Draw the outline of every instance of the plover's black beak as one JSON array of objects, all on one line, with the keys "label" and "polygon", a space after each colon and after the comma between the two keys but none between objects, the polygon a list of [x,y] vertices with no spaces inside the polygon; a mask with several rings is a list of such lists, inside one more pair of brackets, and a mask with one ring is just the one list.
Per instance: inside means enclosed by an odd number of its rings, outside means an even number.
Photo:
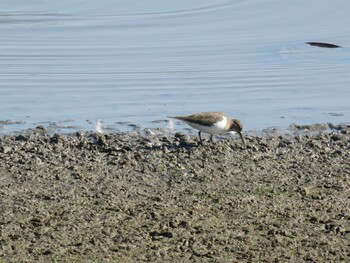
[{"label": "plover's black beak", "polygon": [[238,132],[238,134],[239,134],[241,139],[242,139],[243,144],[246,145],[245,141],[241,132]]}]

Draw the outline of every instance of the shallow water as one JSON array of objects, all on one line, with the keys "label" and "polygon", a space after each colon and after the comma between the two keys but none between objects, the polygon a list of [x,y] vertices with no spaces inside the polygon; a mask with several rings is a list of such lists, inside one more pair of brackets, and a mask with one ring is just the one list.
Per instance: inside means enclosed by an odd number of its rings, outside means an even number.
[{"label": "shallow water", "polygon": [[[179,115],[211,110],[223,111],[244,121],[246,129],[262,129],[270,126],[285,127],[292,123],[348,122],[350,113],[350,77],[349,70],[350,62],[349,1],[278,1],[238,0],[206,1],[200,0],[160,1],[154,0],[139,2],[103,0],[96,2],[76,1],[24,1],[2,0],[0,6],[0,120],[16,121],[14,124],[0,123],[0,133],[42,125],[71,130],[81,129],[93,130],[98,120],[102,120],[107,130],[126,130],[129,123],[147,127],[165,127],[167,123],[156,120],[166,120],[165,115]],[[308,41],[318,41],[338,44],[344,48],[330,49],[304,45]],[[177,125],[176,130],[186,127]]]}]

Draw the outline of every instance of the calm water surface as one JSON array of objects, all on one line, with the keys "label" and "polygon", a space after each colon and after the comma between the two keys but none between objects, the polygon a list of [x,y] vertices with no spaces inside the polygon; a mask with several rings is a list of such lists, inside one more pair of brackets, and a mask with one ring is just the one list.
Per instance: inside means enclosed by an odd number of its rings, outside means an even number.
[{"label": "calm water surface", "polygon": [[[60,128],[93,130],[97,121],[101,118],[106,128],[126,130],[125,121],[147,127],[165,127],[168,123],[156,121],[166,119],[165,115],[179,115],[211,110],[223,111],[244,121],[246,129],[262,129],[270,126],[285,127],[292,123],[306,124],[320,122],[348,122],[350,114],[350,1],[344,0],[325,1],[321,0],[266,1],[252,0],[180,0],[176,1],[152,0],[147,1],[105,0],[96,1],[74,0],[32,0],[1,0],[0,7],[0,122],[0,133],[53,123]],[[330,42],[344,47],[336,49],[328,49],[304,45],[308,41]],[[15,124],[6,124],[5,120],[15,121]],[[185,126],[177,125],[176,130]]]}]

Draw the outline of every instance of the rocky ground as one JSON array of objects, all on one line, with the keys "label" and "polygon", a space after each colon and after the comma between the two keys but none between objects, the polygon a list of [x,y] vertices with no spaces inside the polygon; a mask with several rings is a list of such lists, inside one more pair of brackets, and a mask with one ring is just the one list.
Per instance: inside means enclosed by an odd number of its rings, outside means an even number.
[{"label": "rocky ground", "polygon": [[175,134],[167,136],[153,135],[146,137],[131,133],[101,135],[90,133],[51,135],[42,127],[30,132],[3,136],[0,140],[0,262],[231,262],[350,262],[350,127],[345,125],[326,127],[332,130],[316,131],[310,126],[294,126],[298,130],[310,130],[302,135],[289,134],[279,135],[246,135],[246,146],[237,138],[222,138],[213,145],[208,142],[203,146],[197,147],[197,138],[193,135]]}]

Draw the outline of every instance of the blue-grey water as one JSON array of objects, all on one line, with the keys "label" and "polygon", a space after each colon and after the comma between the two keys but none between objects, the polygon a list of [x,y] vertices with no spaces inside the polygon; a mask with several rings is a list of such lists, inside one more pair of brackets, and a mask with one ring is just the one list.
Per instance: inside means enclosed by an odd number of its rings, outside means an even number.
[{"label": "blue-grey water", "polygon": [[[111,0],[90,1],[82,0],[0,0],[0,133],[43,125],[55,125],[72,129],[93,130],[99,118],[110,129],[124,129],[125,122],[147,127],[165,127],[168,123],[156,121],[166,119],[165,115],[181,115],[210,110],[223,111],[242,120],[245,124],[246,129],[261,129],[272,126],[285,127],[292,123],[305,124],[321,122],[348,122],[350,114],[350,0],[293,0],[288,1],[272,0],[181,0],[173,1],[155,0],[143,1]],[[331,49],[305,45],[307,41],[330,42],[344,47]]]}]

